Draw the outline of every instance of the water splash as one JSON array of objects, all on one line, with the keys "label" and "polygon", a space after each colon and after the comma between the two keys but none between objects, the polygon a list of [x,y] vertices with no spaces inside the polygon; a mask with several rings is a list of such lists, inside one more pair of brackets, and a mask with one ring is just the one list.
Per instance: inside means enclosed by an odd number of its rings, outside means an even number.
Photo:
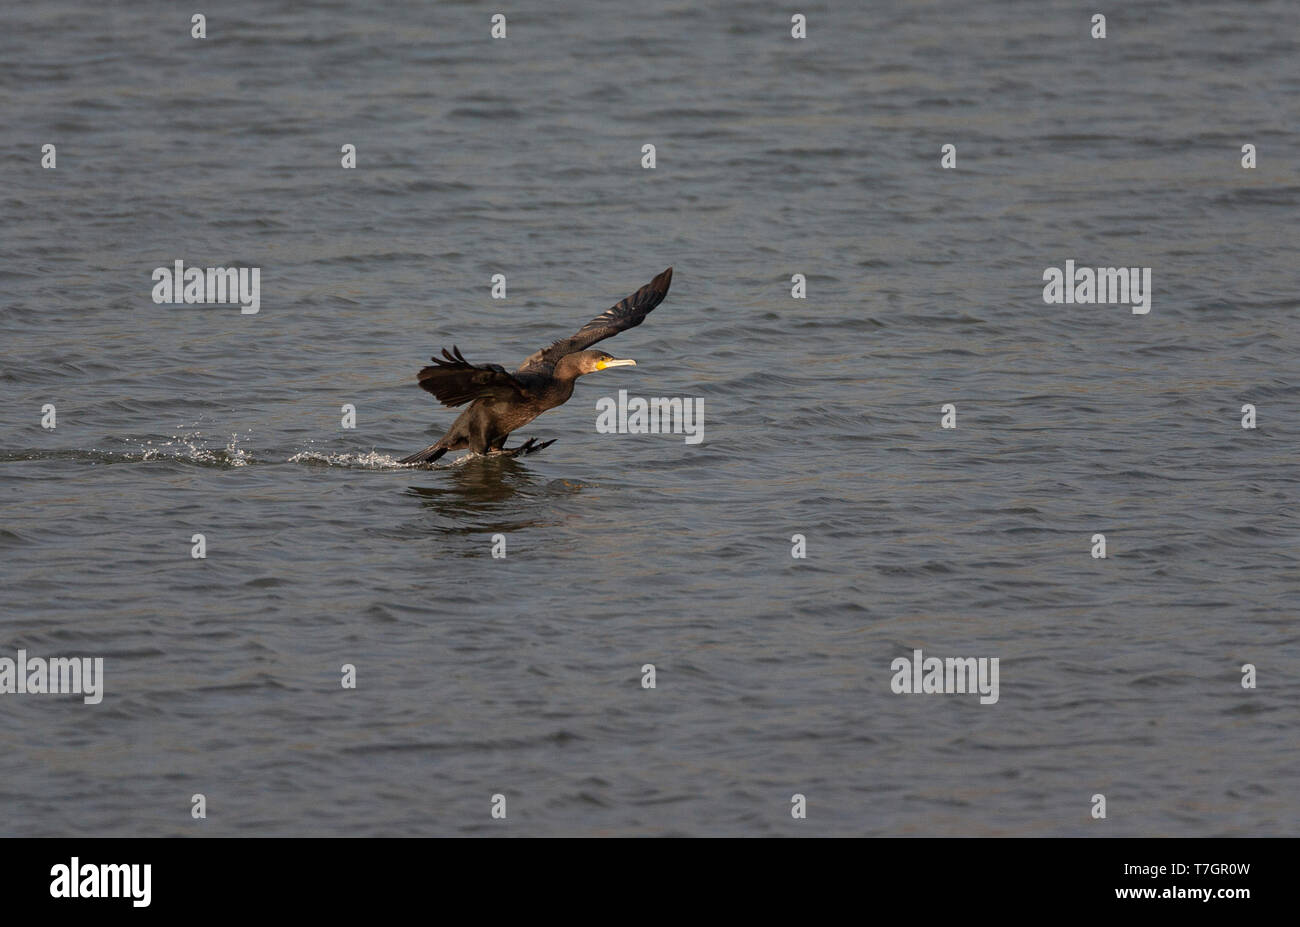
[{"label": "water splash", "polygon": [[471,453],[452,459],[445,457],[434,463],[402,463],[399,458],[373,451],[363,453],[342,453],[332,454],[315,451],[302,451],[288,458],[287,462],[326,466],[333,466],[362,469],[433,470],[440,470],[459,467],[475,460],[494,459],[494,455],[484,455]]},{"label": "water splash", "polygon": [[224,448],[209,448],[197,443],[204,436],[197,431],[190,435],[174,435],[168,440],[157,443],[151,440],[145,442],[145,447],[141,453],[125,452],[119,455],[127,460],[147,461],[176,459],[191,461],[202,464],[234,468],[246,466],[254,460],[251,454],[238,446],[240,438],[238,434],[232,434]]},{"label": "water splash", "polygon": [[314,465],[333,466],[363,469],[411,469],[414,465],[399,463],[397,458],[371,450],[370,452],[352,454],[348,453],[328,454],[315,451],[302,451],[288,458],[287,462]]},{"label": "water splash", "polygon": [[40,449],[0,451],[0,462],[47,460],[79,460],[99,464],[132,463],[163,461],[181,462],[223,468],[240,468],[254,462],[253,456],[239,445],[240,437],[233,433],[224,447],[206,447],[201,443],[203,436],[197,431],[189,435],[181,434],[164,439],[121,439],[126,449],[99,448],[46,450]]}]

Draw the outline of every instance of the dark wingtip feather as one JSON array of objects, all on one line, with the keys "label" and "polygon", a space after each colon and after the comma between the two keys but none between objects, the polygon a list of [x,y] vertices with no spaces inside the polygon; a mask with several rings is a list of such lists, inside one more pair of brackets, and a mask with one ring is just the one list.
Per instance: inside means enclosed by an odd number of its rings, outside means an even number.
[{"label": "dark wingtip feather", "polygon": [[667,292],[670,286],[674,267],[670,266],[652,279],[649,286],[661,299]]}]

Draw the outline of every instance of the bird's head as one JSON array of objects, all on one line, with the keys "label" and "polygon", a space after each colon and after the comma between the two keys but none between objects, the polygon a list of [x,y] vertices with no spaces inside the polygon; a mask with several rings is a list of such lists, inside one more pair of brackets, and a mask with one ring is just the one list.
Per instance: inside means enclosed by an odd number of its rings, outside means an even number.
[{"label": "bird's head", "polygon": [[577,353],[576,357],[578,364],[578,375],[583,375],[607,369],[612,367],[629,366],[636,366],[636,361],[632,359],[618,359],[603,351],[595,350],[588,350]]}]

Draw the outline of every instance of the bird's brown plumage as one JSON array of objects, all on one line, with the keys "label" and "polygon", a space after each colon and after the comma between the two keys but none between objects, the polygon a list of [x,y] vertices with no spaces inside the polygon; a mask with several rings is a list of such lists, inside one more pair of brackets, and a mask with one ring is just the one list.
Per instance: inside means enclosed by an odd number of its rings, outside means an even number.
[{"label": "bird's brown plumage", "polygon": [[453,346],[452,353],[443,348],[442,357],[432,357],[433,365],[422,368],[417,375],[418,385],[432,394],[447,407],[456,407],[480,398],[490,398],[504,400],[522,400],[530,398],[525,387],[501,366],[493,364],[475,365],[466,361],[457,347]]}]

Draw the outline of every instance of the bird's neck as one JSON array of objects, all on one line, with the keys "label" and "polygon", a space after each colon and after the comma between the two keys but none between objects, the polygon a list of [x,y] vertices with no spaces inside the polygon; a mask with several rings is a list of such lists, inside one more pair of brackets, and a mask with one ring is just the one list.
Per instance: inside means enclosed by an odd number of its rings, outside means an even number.
[{"label": "bird's neck", "polygon": [[558,380],[572,384],[582,373],[579,362],[575,355],[566,355],[555,365],[553,376]]}]

